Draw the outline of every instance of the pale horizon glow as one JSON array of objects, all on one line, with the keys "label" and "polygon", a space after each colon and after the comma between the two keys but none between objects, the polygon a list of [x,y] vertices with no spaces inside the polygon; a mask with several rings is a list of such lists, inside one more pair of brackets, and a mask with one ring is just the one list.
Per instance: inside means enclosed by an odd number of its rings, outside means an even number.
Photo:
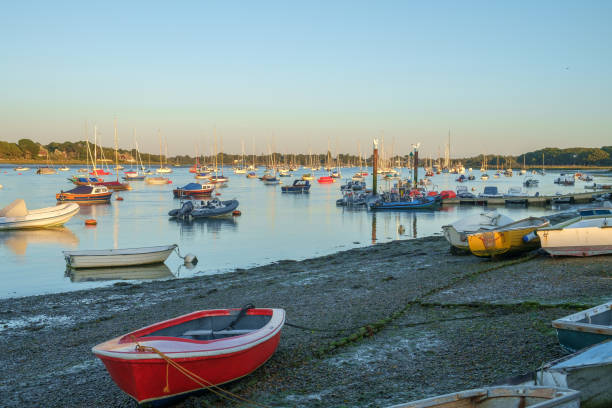
[{"label": "pale horizon glow", "polygon": [[370,155],[373,138],[384,138],[386,151],[405,155],[413,144],[421,142],[421,157],[442,155],[450,128],[452,157],[498,154],[514,155],[547,147],[600,147],[612,144],[612,1],[532,1],[500,2],[476,1],[448,2],[361,1],[313,2],[158,3],[152,2],[59,3],[15,2],[5,4],[0,19],[0,41],[3,51],[0,100],[0,140],[13,142],[25,137],[42,143],[84,140],[86,121],[93,141],[93,124],[99,126],[102,145],[113,146],[113,121],[117,118],[120,148],[132,149],[134,128],[141,151],[159,153],[158,128],[168,140],[168,155],[211,153],[216,129],[218,151],[240,154],[243,141],[246,153],[268,153],[268,149],[285,153],[323,153],[328,151],[357,154],[359,144],[364,155]]}]

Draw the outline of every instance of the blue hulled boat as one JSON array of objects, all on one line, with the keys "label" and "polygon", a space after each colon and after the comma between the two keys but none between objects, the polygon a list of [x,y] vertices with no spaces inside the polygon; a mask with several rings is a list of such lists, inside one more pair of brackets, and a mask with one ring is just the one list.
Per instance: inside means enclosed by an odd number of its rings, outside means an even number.
[{"label": "blue hulled boat", "polygon": [[407,210],[430,209],[436,208],[439,204],[435,197],[429,196],[402,199],[400,200],[394,200],[388,195],[381,196],[378,196],[374,199],[367,201],[368,208],[372,211],[389,210]]},{"label": "blue hulled boat", "polygon": [[281,189],[283,193],[309,193],[309,192],[311,185],[309,181],[307,180],[295,179],[297,180],[294,180],[293,184],[289,186],[282,186]]},{"label": "blue hulled boat", "polygon": [[79,186],[66,192],[62,191],[56,195],[56,200],[60,202],[95,203],[109,203],[112,195],[112,191],[110,191],[104,186]]}]

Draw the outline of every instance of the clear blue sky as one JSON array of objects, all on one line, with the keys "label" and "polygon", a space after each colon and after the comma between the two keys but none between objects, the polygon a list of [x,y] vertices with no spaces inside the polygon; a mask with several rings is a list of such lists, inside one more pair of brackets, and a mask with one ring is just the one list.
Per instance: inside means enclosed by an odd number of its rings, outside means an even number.
[{"label": "clear blue sky", "polygon": [[5,2],[0,13],[0,140],[14,141],[24,137],[43,142],[83,139],[84,121],[100,126],[104,145],[112,145],[113,119],[118,118],[121,146],[130,147],[134,127],[145,150],[158,151],[157,128],[169,139],[169,154],[192,153],[197,142],[209,151],[215,125],[226,151],[239,152],[242,138],[250,153],[252,137],[259,152],[271,145],[278,151],[325,151],[329,138],[332,149],[355,152],[359,141],[364,151],[370,149],[371,139],[384,133],[387,147],[394,138],[396,152],[407,152],[411,143],[421,142],[424,154],[438,152],[451,128],[453,157],[484,153],[514,154],[547,146],[599,146],[612,144],[612,1],[420,1],[224,2]]}]

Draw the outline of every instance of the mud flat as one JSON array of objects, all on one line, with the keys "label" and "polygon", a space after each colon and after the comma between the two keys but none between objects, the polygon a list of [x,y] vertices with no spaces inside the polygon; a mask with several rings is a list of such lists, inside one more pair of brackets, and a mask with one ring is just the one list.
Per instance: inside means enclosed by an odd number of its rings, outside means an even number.
[{"label": "mud flat", "polygon": [[[309,407],[345,406],[374,407],[490,384],[504,378],[532,371],[544,362],[563,355],[549,322],[586,306],[602,303],[612,298],[612,257],[574,258],[552,258],[536,254],[499,261],[450,255],[446,241],[440,236],[392,242],[297,262],[288,260],[229,274],[135,284],[120,283],[111,287],[68,293],[0,300],[0,377],[0,406],[134,407],[135,403],[115,386],[101,363],[90,351],[95,344],[151,323],[203,308],[239,307],[250,302],[262,307],[280,307],[286,309],[289,323],[310,328],[306,330],[285,326],[278,351],[266,365],[242,380],[226,385],[227,389],[265,405]],[[208,392],[175,402],[180,407],[233,406]]]}]

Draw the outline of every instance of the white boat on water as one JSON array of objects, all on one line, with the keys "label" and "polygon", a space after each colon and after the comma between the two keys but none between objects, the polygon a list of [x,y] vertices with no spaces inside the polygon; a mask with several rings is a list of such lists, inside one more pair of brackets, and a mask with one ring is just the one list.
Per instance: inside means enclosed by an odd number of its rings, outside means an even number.
[{"label": "white boat on water", "polygon": [[444,235],[451,245],[452,251],[459,250],[469,251],[467,236],[473,233],[495,229],[514,222],[514,220],[493,210],[485,212],[469,217],[460,219],[452,224],[442,226]]},{"label": "white boat on water", "polygon": [[143,265],[159,263],[163,263],[177,246],[176,243],[172,245],[123,249],[95,250],[63,251],[64,256],[69,267],[76,268],[93,268],[118,267],[136,265]]},{"label": "white boat on water", "polygon": [[25,166],[19,166],[14,168],[14,171],[26,171],[30,170],[30,168]]},{"label": "white boat on water", "polygon": [[599,213],[593,210],[593,215],[584,215],[559,224],[538,230],[537,233],[540,238],[542,248],[551,255],[556,256],[588,256],[612,254],[612,211],[609,209],[602,209]]},{"label": "white boat on water", "polygon": [[486,387],[478,389],[468,390],[396,405],[387,408],[432,408],[436,407],[443,408],[520,408],[580,408],[580,393],[571,389],[561,388],[550,386],[546,387],[524,386],[508,386]]},{"label": "white boat on water", "polygon": [[147,177],[146,176],[145,181],[147,184],[158,185],[169,184],[170,182],[171,181],[167,178],[163,177]]},{"label": "white boat on water", "polygon": [[62,225],[79,212],[80,206],[75,203],[65,203],[53,207],[49,207],[33,210],[28,210],[24,200],[18,199],[7,206],[0,210],[0,230],[13,229],[36,228],[42,228]]}]

